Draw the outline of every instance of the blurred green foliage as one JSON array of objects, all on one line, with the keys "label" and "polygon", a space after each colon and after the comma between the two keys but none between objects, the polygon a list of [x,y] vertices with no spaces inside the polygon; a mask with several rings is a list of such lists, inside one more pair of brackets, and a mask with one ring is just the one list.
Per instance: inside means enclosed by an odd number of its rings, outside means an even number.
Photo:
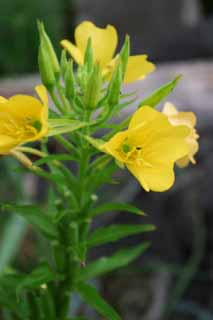
[{"label": "blurred green foliage", "polygon": [[[0,75],[9,74],[14,74],[26,72],[32,72],[37,70],[38,33],[37,32],[36,20],[39,19],[44,21],[47,30],[56,46],[65,31],[66,17],[68,13],[72,12],[72,0],[38,0],[34,1],[18,0],[5,0],[1,7],[0,18]],[[73,19],[70,16],[70,23]]]}]

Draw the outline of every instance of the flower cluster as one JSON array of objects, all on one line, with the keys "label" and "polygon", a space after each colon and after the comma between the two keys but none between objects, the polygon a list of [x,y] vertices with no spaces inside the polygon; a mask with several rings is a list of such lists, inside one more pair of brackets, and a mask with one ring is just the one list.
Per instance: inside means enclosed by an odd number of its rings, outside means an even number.
[{"label": "flower cluster", "polygon": [[[198,135],[195,128],[196,118],[192,112],[178,112],[174,105],[166,103],[162,113],[153,109],[153,106],[143,105],[134,113],[126,130],[118,132],[109,140],[102,143],[99,150],[112,156],[121,164],[125,165],[128,169],[138,180],[145,190],[162,191],[169,189],[174,184],[174,163],[183,168],[191,162],[195,163],[194,157],[198,150]],[[98,97],[101,91],[109,82],[109,87],[119,79],[116,72],[121,54],[115,55],[118,39],[117,31],[113,26],[109,25],[105,28],[96,27],[92,22],[84,21],[75,29],[75,45],[67,40],[62,40],[61,45],[71,56],[77,64],[81,67],[92,59],[92,63],[97,66],[92,73],[93,78],[89,78],[89,92],[84,95],[89,98],[89,103],[95,105],[97,101],[91,98]],[[50,128],[50,121],[48,122],[48,101],[45,87],[41,85],[35,88],[41,101],[29,96],[19,95],[6,99],[0,96],[0,133],[1,137],[0,146],[0,155],[8,154],[22,144],[40,139],[47,135]],[[41,37],[40,58],[42,79],[47,88],[50,89],[49,80],[60,76],[60,67],[50,42],[40,24]],[[142,79],[155,69],[155,65],[148,61],[146,55],[128,56],[128,47],[124,56],[123,83],[127,83]],[[73,76],[69,70],[65,73],[66,86],[65,90],[72,97]],[[52,64],[53,74],[49,74],[51,68],[47,68],[45,61]],[[70,117],[76,120],[71,112]],[[45,58],[49,51],[49,59]],[[101,84],[97,81],[101,78]],[[41,51],[44,45],[45,50]]]}]

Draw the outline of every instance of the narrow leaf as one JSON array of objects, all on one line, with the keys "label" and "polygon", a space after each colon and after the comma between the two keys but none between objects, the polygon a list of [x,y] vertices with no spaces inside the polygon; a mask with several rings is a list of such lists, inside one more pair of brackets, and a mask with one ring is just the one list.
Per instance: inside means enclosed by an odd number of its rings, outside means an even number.
[{"label": "narrow leaf", "polygon": [[138,245],[133,248],[123,249],[119,251],[113,255],[109,257],[103,257],[96,261],[91,263],[86,267],[83,269],[81,269],[77,279],[80,281],[86,281],[92,278],[94,278],[119,268],[123,267],[127,265],[134,260],[140,255],[149,247],[149,243],[148,242],[144,242],[143,244]]},{"label": "narrow leaf", "polygon": [[37,166],[50,162],[51,161],[59,160],[57,161],[70,161],[76,159],[72,156],[67,154],[56,154],[52,155],[49,155],[42,158],[36,161],[34,161],[34,165],[38,165]]},{"label": "narrow leaf", "polygon": [[100,205],[97,207],[92,209],[90,213],[89,214],[90,217],[94,217],[98,215],[106,212],[119,211],[125,211],[139,215],[143,216],[145,213],[139,209],[134,206],[129,204],[119,203],[106,203],[101,205]]},{"label": "narrow leaf", "polygon": [[171,93],[178,83],[181,78],[181,75],[178,75],[175,79],[169,82],[162,86],[151,94],[151,95],[143,100],[139,103],[138,107],[141,107],[146,105],[154,108],[155,107],[165,98]]},{"label": "narrow leaf", "polygon": [[51,216],[50,216],[46,214],[38,207],[34,205],[26,205],[0,204],[0,210],[5,211],[13,211],[17,214],[25,218],[27,221],[29,223],[36,227],[41,233],[48,237],[52,239],[54,238],[54,239],[58,237],[58,233],[56,225],[51,221]]},{"label": "narrow leaf", "polygon": [[29,274],[24,276],[22,281],[20,281],[16,289],[16,292],[18,296],[24,289],[31,290],[35,288],[39,288],[42,284],[46,284],[47,283],[55,280],[59,280],[63,279],[63,276],[55,273],[51,270],[47,263],[43,263],[34,270]]},{"label": "narrow leaf", "polygon": [[118,240],[128,236],[146,232],[149,232],[155,230],[155,227],[152,225],[147,225],[149,224],[145,225],[112,225],[107,227],[99,228],[92,233],[87,242],[88,246],[92,247],[104,244],[111,242],[114,242]]},{"label": "narrow leaf", "polygon": [[99,294],[95,288],[87,284],[79,284],[77,290],[78,288],[78,292],[83,299],[99,313],[103,316],[108,320],[121,320],[120,316],[117,313]]},{"label": "narrow leaf", "polygon": [[27,228],[27,224],[25,220],[21,217],[14,215],[9,218],[9,219],[6,224],[2,233],[0,245],[0,275],[4,270],[5,268],[11,261],[15,256],[21,245],[21,242],[25,234]]}]

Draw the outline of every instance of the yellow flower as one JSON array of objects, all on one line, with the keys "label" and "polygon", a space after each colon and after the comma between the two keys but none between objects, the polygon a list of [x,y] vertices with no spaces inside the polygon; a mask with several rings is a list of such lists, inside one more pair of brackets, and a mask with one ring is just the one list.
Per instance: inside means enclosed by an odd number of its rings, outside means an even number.
[{"label": "yellow flower", "polygon": [[174,163],[179,159],[188,153],[188,146],[185,140],[189,133],[189,128],[183,125],[174,127],[170,123],[165,115],[155,110],[148,106],[144,106],[137,110],[134,114],[132,118],[128,129],[115,135],[107,142],[102,145],[101,149],[112,156],[127,167],[131,173],[135,176],[146,191],[150,191],[151,190],[161,192],[170,188],[174,182]]},{"label": "yellow flower", "polygon": [[197,120],[195,114],[192,112],[178,112],[176,108],[173,104],[169,103],[166,103],[164,107],[163,112],[168,118],[171,124],[175,126],[180,125],[185,125],[190,129],[189,134],[186,138],[186,141],[188,145],[189,149],[189,151],[187,155],[177,160],[176,164],[180,167],[184,167],[188,165],[191,161],[194,165],[196,162],[194,156],[198,151],[199,147],[199,145],[197,141],[199,137],[195,128]]},{"label": "yellow flower", "polygon": [[[115,58],[113,59],[117,45],[118,41],[118,37],[116,29],[113,26],[109,25],[105,28],[96,27],[93,23],[88,21],[84,21],[76,27],[75,32],[75,38],[76,46],[67,40],[62,40],[61,44],[70,54],[73,58],[78,64],[82,65],[84,61],[84,56],[87,45],[88,39],[91,38],[92,44],[93,49],[94,61],[99,63],[102,69],[103,75],[110,73],[112,71],[115,64]],[[134,56],[130,56],[128,62],[124,82],[127,83],[142,79],[148,74],[153,71],[154,71],[155,67],[151,62],[147,61],[147,55],[136,55]]]},{"label": "yellow flower", "polygon": [[45,87],[40,85],[35,88],[37,93],[41,100],[41,101],[33,97],[25,95],[17,95],[10,98],[6,99],[0,96],[0,154],[2,155],[10,153],[11,150],[20,145],[26,142],[37,140],[43,137],[47,133],[48,127],[48,99]]}]

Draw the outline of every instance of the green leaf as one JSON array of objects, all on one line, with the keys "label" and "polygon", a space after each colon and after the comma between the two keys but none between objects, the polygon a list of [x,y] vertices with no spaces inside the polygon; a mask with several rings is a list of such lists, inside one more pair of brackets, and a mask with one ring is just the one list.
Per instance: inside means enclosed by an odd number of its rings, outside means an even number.
[{"label": "green leaf", "polygon": [[14,215],[12,215],[7,222],[2,232],[0,246],[0,275],[4,270],[5,268],[11,261],[15,256],[20,247],[21,243],[27,228],[27,224],[25,220],[21,217]]},{"label": "green leaf", "polygon": [[115,211],[125,211],[139,215],[144,216],[145,214],[144,212],[134,206],[129,204],[119,203],[115,203],[111,202],[113,203],[106,203],[98,206],[98,207],[91,209],[90,214],[89,212],[89,217],[94,217],[98,215],[106,212]]},{"label": "green leaf", "polygon": [[91,306],[99,313],[107,319],[110,320],[121,320],[120,316],[117,313],[99,294],[95,288],[87,284],[81,284],[83,283],[79,284],[77,290],[81,297]]},{"label": "green leaf", "polygon": [[82,137],[87,141],[94,147],[99,150],[100,150],[101,146],[105,143],[105,141],[101,139],[97,139],[89,136],[83,135]]},{"label": "green leaf", "polygon": [[171,93],[178,83],[181,78],[181,75],[178,75],[175,79],[169,82],[162,86],[151,94],[151,95],[140,102],[138,108],[146,105],[154,108],[155,107],[165,98]]},{"label": "green leaf", "polygon": [[107,243],[114,242],[118,240],[128,236],[146,232],[149,232],[155,230],[155,227],[152,225],[130,225],[126,224],[128,225],[113,225],[106,227],[99,228],[94,231],[87,241],[87,246],[92,247],[100,245]]},{"label": "green leaf", "polygon": [[0,204],[0,210],[5,211],[13,211],[17,214],[23,217],[27,220],[27,222],[31,224],[35,227],[43,234],[47,237],[51,239],[55,239],[58,238],[58,231],[56,226],[51,220],[51,216],[44,213],[38,206],[32,205],[26,205]]},{"label": "green leaf", "polygon": [[52,136],[65,133],[72,132],[84,127],[95,124],[94,123],[94,122],[89,123],[76,120],[64,119],[50,119],[48,120],[49,126],[48,136]]},{"label": "green leaf", "polygon": [[112,271],[119,268],[123,267],[127,265],[134,260],[140,255],[149,247],[149,243],[148,242],[144,242],[144,243],[136,246],[132,248],[124,249],[121,250],[117,252],[113,255],[109,257],[103,257],[96,261],[89,264],[83,269],[81,269],[78,276],[78,280],[83,282],[99,276]]},{"label": "green leaf", "polygon": [[61,161],[71,161],[75,159],[74,157],[68,154],[55,154],[53,155],[49,155],[42,158],[36,161],[34,161],[34,165],[38,165],[37,166],[47,163],[51,161],[56,161],[54,160]]},{"label": "green leaf", "polygon": [[52,281],[59,280],[63,280],[63,276],[52,271],[47,263],[43,263],[35,269],[29,274],[28,275],[24,275],[22,281],[19,282],[17,286],[16,291],[17,295],[20,295],[23,290],[32,290],[36,288],[38,288],[42,285]]}]

